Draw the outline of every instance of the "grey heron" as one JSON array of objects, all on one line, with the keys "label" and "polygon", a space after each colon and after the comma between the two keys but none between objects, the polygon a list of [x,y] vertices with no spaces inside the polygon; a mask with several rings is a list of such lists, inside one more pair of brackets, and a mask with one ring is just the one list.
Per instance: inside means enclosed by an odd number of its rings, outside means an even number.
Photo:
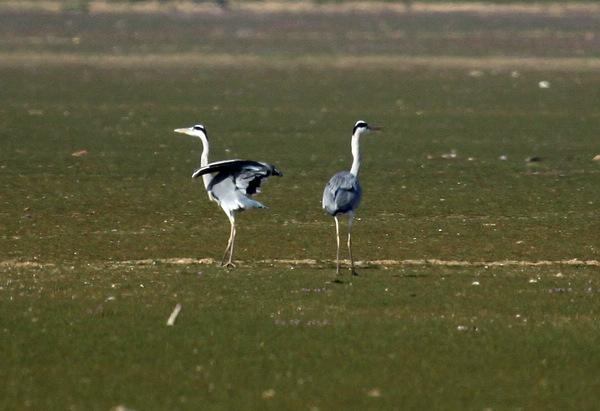
[{"label": "grey heron", "polygon": [[203,145],[200,167],[193,172],[192,178],[202,177],[209,199],[219,204],[228,217],[231,225],[230,237],[221,264],[223,266],[235,266],[233,260],[236,231],[236,214],[247,209],[268,208],[250,196],[260,191],[260,184],[271,175],[282,176],[284,175],[272,165],[267,163],[240,159],[228,160],[209,163],[209,141],[206,129],[202,124],[187,128],[178,128],[173,131],[200,138]]},{"label": "grey heron", "polygon": [[360,120],[354,126],[351,142],[351,149],[353,160],[350,171],[343,171],[339,172],[332,177],[326,185],[323,193],[322,204],[324,210],[335,219],[336,236],[337,244],[337,252],[336,256],[337,264],[336,274],[340,276],[340,233],[338,216],[343,215],[348,215],[348,234],[347,245],[350,258],[352,275],[358,275],[354,267],[351,238],[352,226],[356,215],[356,211],[360,204],[362,193],[362,189],[358,179],[361,162],[360,139],[362,135],[371,131],[381,130],[383,127],[375,126],[371,126],[364,121]]}]

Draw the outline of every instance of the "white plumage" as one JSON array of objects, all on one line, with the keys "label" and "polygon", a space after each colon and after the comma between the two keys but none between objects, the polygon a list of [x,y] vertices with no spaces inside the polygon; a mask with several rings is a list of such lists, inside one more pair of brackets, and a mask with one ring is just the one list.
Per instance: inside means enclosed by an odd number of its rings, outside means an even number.
[{"label": "white plumage", "polygon": [[192,173],[192,178],[202,177],[210,200],[217,202],[229,218],[231,226],[229,241],[221,262],[221,266],[233,266],[233,259],[236,230],[236,213],[253,208],[268,208],[250,196],[260,192],[261,183],[271,175],[282,176],[284,175],[271,164],[256,161],[235,159],[208,163],[209,151],[209,140],[205,127],[201,125],[196,125],[192,127],[175,129],[176,132],[198,137],[202,141],[203,147],[201,158],[201,167]]}]

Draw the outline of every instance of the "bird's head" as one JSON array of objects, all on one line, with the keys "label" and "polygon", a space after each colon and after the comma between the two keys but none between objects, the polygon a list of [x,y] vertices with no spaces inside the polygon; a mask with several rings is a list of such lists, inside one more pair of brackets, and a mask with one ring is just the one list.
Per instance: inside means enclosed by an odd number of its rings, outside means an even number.
[{"label": "bird's head", "polygon": [[192,136],[199,137],[206,137],[207,139],[207,132],[204,126],[202,125],[195,125],[195,126],[187,128],[179,128],[174,130],[174,132],[185,134]]},{"label": "bird's head", "polygon": [[353,134],[361,134],[373,131],[378,131],[383,129],[383,127],[377,126],[373,126],[369,125],[366,121],[360,120],[356,122],[356,123],[353,130]]}]

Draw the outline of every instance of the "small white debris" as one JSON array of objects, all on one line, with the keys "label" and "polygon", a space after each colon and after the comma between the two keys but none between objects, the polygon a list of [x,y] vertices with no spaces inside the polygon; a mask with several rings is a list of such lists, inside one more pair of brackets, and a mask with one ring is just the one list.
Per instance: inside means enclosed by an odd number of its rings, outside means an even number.
[{"label": "small white debris", "polygon": [[181,304],[178,303],[173,310],[167,321],[166,325],[169,326],[173,326],[182,308]]},{"label": "small white debris", "polygon": [[472,282],[472,285],[478,285],[476,286],[480,285],[480,282],[479,281],[476,281]]},{"label": "small white debris", "polygon": [[448,153],[445,153],[441,154],[441,158],[450,159],[456,158],[457,157],[457,153],[455,149],[450,149],[452,150]]},{"label": "small white debris", "polygon": [[546,89],[550,88],[550,83],[547,81],[541,81],[538,83],[538,87],[542,89]]}]

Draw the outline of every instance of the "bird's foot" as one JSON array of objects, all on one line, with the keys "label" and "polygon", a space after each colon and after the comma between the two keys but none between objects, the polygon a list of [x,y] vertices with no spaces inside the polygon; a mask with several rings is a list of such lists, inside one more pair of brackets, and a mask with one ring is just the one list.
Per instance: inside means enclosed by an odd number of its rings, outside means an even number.
[{"label": "bird's foot", "polygon": [[359,276],[359,274],[355,269],[351,269],[351,275],[354,276]]},{"label": "bird's foot", "polygon": [[227,261],[229,262],[223,262],[221,263],[221,267],[228,268],[234,268],[237,266],[231,261]]}]

